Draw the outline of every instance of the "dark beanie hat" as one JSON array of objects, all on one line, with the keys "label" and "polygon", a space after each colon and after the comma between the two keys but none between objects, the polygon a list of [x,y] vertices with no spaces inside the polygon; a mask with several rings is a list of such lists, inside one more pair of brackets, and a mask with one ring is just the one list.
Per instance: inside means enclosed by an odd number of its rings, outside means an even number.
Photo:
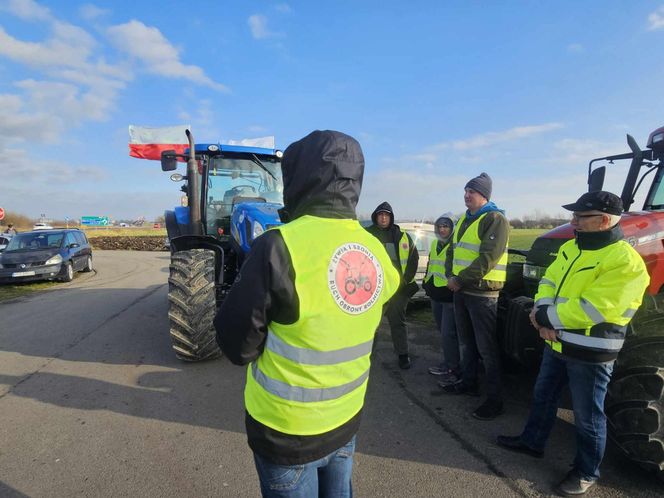
[{"label": "dark beanie hat", "polygon": [[492,181],[488,174],[483,172],[478,176],[471,179],[465,186],[465,188],[470,188],[474,190],[479,193],[488,200],[490,199],[492,190]]}]

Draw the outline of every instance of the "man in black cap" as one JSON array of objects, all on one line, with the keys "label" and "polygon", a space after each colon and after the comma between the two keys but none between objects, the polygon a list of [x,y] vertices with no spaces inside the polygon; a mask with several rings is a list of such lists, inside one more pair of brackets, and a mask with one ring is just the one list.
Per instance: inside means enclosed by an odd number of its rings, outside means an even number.
[{"label": "man in black cap", "polygon": [[451,276],[448,280],[448,286],[454,293],[454,309],[461,356],[462,378],[459,383],[450,385],[440,384],[444,393],[478,395],[478,362],[482,357],[486,381],[486,400],[471,414],[479,420],[492,420],[503,412],[501,368],[496,326],[498,295],[506,279],[507,251],[509,224],[503,212],[491,201],[492,181],[487,173],[482,173],[465,184],[464,199],[467,210],[458,222],[446,263],[446,273]]},{"label": "man in black cap", "polygon": [[555,421],[560,394],[565,385],[569,385],[575,417],[577,452],[570,472],[556,487],[557,492],[566,496],[582,495],[593,486],[598,478],[606,442],[606,417],[604,413],[604,401],[615,360],[623,344],[628,323],[639,307],[649,280],[645,265],[640,255],[625,241],[619,224],[622,207],[621,198],[609,192],[599,191],[584,194],[574,203],[562,207],[573,212],[571,224],[575,229],[575,238],[562,245],[555,260],[548,268],[539,285],[531,318],[532,324],[547,343],[534,390],[529,418],[521,434],[517,436],[498,436],[497,444],[507,449],[540,458]]},{"label": "man in black cap", "polygon": [[390,327],[393,344],[397,356],[400,369],[408,369],[411,365],[407,336],[406,309],[409,299],[417,290],[417,284],[415,280],[419,259],[418,251],[410,236],[394,223],[394,215],[391,205],[387,202],[383,202],[373,211],[371,219],[373,224],[367,228],[384,246],[394,266],[401,275],[401,283],[399,289],[389,302],[386,313]]}]

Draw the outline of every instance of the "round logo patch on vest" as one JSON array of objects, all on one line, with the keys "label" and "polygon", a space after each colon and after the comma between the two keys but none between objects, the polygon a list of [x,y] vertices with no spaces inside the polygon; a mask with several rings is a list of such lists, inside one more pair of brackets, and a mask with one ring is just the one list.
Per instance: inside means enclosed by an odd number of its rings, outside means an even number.
[{"label": "round logo patch on vest", "polygon": [[382,268],[376,257],[365,246],[355,243],[348,243],[338,247],[335,251],[328,266],[328,286],[334,300],[343,311],[350,314],[360,314],[371,308],[376,302],[382,290],[384,277]]}]

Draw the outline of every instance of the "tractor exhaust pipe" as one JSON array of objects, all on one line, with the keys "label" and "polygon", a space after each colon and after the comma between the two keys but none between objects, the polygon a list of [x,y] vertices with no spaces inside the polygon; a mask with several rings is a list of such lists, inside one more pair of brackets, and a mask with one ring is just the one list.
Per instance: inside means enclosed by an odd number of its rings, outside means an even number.
[{"label": "tractor exhaust pipe", "polygon": [[195,154],[195,144],[193,135],[189,129],[185,130],[189,143],[189,158],[187,162],[187,168],[188,190],[187,194],[188,198],[190,233],[194,235],[203,235],[203,230],[201,216],[201,199],[200,180],[198,172],[198,166]]}]

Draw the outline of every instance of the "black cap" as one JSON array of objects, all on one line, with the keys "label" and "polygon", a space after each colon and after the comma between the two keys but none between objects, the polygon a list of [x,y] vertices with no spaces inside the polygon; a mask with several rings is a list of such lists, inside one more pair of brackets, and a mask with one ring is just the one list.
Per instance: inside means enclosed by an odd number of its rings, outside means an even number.
[{"label": "black cap", "polygon": [[596,191],[594,192],[588,192],[584,194],[574,203],[561,206],[566,210],[579,212],[590,211],[600,211],[608,214],[619,215],[623,212],[623,206],[621,198],[614,194],[606,191]]}]

